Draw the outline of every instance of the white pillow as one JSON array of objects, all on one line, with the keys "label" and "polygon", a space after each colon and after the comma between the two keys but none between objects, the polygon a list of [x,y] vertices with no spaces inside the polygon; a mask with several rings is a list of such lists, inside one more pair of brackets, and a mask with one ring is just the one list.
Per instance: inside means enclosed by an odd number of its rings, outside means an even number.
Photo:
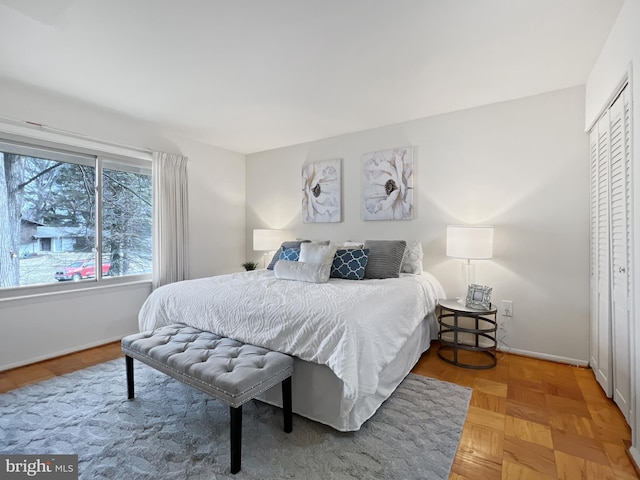
[{"label": "white pillow", "polygon": [[324,245],[316,243],[303,243],[300,247],[300,251],[299,262],[325,264],[331,265],[337,249],[336,245]]},{"label": "white pillow", "polygon": [[354,248],[363,248],[364,244],[364,242],[356,242],[350,241],[346,241],[342,244],[341,248],[345,249]]},{"label": "white pillow", "polygon": [[277,279],[301,281],[312,283],[326,283],[329,279],[331,268],[331,264],[313,263],[308,263],[297,261],[279,260],[274,267],[274,275]]},{"label": "white pillow", "polygon": [[416,240],[407,244],[401,267],[401,272],[405,273],[420,274],[423,270],[423,251],[422,246],[419,240]]}]

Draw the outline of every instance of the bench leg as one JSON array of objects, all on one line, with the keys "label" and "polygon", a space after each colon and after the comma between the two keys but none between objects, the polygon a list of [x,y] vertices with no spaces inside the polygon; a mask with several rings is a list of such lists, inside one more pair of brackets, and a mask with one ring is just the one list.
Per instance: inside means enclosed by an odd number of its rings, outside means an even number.
[{"label": "bench leg", "polygon": [[291,376],[282,381],[282,396],[283,402],[284,424],[284,431],[288,433],[292,432],[292,391]]},{"label": "bench leg", "polygon": [[242,404],[238,407],[230,407],[230,451],[231,461],[230,470],[233,475],[241,470],[241,448],[242,426]]},{"label": "bench leg", "polygon": [[134,377],[133,362],[133,358],[129,356],[125,355],[127,381],[128,399],[134,399]]}]

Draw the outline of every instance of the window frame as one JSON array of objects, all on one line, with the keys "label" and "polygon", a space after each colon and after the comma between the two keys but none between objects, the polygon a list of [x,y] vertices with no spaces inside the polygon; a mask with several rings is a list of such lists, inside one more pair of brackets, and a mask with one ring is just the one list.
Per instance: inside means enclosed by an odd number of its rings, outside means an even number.
[{"label": "window frame", "polygon": [[[64,156],[79,159],[72,163],[85,164],[87,158],[92,156],[96,176],[96,210],[100,213],[96,215],[95,230],[94,258],[97,265],[102,265],[102,193],[97,190],[102,188],[102,169],[104,165],[119,166],[126,170],[152,175],[152,151],[107,142],[68,132],[57,131],[40,125],[34,125],[23,122],[3,120],[0,123],[0,143],[16,144],[44,152],[59,152]],[[0,302],[46,295],[54,295],[85,290],[101,289],[124,285],[143,283],[151,284],[152,274],[135,274],[118,277],[102,277],[101,268],[97,268],[95,278],[76,282],[61,282],[0,288]]]},{"label": "window frame", "polygon": [[[123,171],[144,175],[152,176],[151,162],[147,165],[133,159],[127,162],[103,155],[96,158],[96,192],[103,190],[103,169]],[[96,210],[101,214],[96,214],[95,226],[96,232],[100,232],[100,235],[96,235],[96,245],[95,243],[97,265],[102,265],[103,253],[103,231],[102,224],[104,211],[103,210],[103,194],[96,194]],[[132,274],[124,276],[108,277],[103,278],[102,272],[102,268],[96,268],[96,272],[95,278],[110,284],[126,283],[124,279],[131,278],[135,280],[143,280],[147,279],[151,282],[152,273],[142,274]],[[152,248],[152,264],[153,262],[153,246]],[[153,226],[152,228],[152,237],[153,235]]]}]

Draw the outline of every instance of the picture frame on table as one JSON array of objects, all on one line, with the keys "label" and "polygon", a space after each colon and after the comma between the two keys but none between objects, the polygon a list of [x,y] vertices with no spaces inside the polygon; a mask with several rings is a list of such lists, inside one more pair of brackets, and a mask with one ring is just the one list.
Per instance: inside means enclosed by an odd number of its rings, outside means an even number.
[{"label": "picture frame on table", "polygon": [[473,284],[469,284],[468,289],[467,296],[465,305],[468,307],[473,308],[484,310],[491,310],[491,299],[492,287],[481,285]]}]

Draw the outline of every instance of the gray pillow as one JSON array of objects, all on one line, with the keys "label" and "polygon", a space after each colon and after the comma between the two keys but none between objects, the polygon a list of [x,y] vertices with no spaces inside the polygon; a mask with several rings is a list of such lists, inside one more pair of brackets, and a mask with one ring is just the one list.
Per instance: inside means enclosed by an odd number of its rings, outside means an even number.
[{"label": "gray pillow", "polygon": [[326,283],[330,277],[331,264],[309,263],[298,261],[279,260],[274,267],[274,274],[277,279],[292,280],[313,283]]},{"label": "gray pillow", "polygon": [[300,248],[300,243],[307,243],[311,240],[297,240],[295,241],[286,241],[282,243],[280,247],[275,253],[271,260],[271,261],[267,267],[268,270],[273,270],[274,266],[279,260],[280,253],[286,249],[291,248]]},{"label": "gray pillow", "polygon": [[364,279],[370,279],[398,278],[400,273],[403,258],[406,247],[406,241],[402,240],[366,240],[363,248],[369,249],[369,256],[365,271]]}]

